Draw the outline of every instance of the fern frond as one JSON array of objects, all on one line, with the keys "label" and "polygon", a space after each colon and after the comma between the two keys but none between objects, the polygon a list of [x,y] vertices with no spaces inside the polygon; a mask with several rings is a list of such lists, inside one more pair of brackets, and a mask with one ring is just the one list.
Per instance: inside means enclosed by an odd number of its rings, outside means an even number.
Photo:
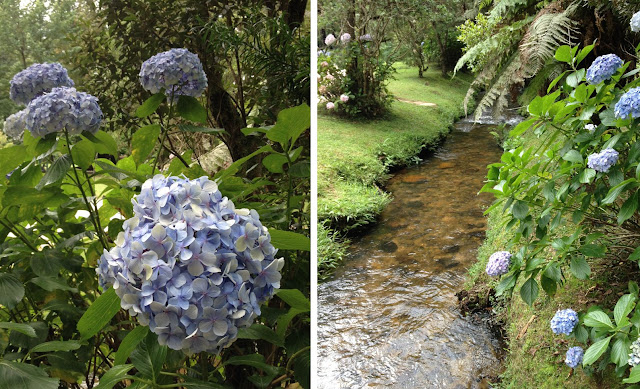
[{"label": "fern frond", "polygon": [[518,70],[522,65],[520,61],[520,55],[516,52],[510,59],[509,63],[505,67],[498,78],[479,102],[475,112],[475,117],[477,121],[486,112],[491,111],[495,115],[503,110],[508,104],[507,95],[510,87],[515,84],[522,81],[518,73]]},{"label": "fern frond", "polygon": [[489,19],[492,23],[496,23],[502,18],[508,15],[513,15],[517,13],[521,6],[527,6],[528,2],[527,0],[499,0],[494,3],[494,5],[489,14]]}]

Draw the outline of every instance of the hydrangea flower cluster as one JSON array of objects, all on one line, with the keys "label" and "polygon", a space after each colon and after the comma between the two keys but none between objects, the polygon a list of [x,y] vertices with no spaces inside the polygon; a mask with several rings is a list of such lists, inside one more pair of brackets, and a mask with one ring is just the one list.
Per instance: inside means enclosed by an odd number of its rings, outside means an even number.
[{"label": "hydrangea flower cluster", "polygon": [[590,124],[586,124],[584,128],[590,133],[594,133],[597,127],[595,124],[589,123]]},{"label": "hydrangea flower cluster", "polygon": [[203,93],[207,86],[208,81],[198,56],[183,48],[175,48],[168,51],[157,54],[145,61],[142,65],[139,75],[140,82],[144,89],[154,94],[160,92],[163,88],[168,96],[175,96],[184,95],[194,97],[199,97]]},{"label": "hydrangea flower cluster", "polygon": [[606,173],[618,160],[619,155],[617,151],[611,148],[603,149],[600,153],[594,153],[588,156],[588,167],[593,169],[598,172]]},{"label": "hydrangea flower cluster", "polygon": [[373,40],[371,35],[369,34],[365,34],[359,37],[360,42],[361,41],[366,42],[371,41]]},{"label": "hydrangea flower cluster", "polygon": [[324,44],[325,42],[325,45],[329,46],[333,45],[336,41],[337,40],[336,38],[333,34],[329,34],[325,39]]},{"label": "hydrangea flower cluster", "polygon": [[628,364],[633,367],[640,364],[640,338],[639,338],[632,343],[630,348],[631,352],[628,359]]},{"label": "hydrangea flower cluster", "polygon": [[555,314],[550,323],[552,331],[556,334],[562,334],[569,335],[574,329],[578,322],[578,314],[574,310],[570,309],[565,309],[563,310],[558,310]]},{"label": "hydrangea flower cluster", "polygon": [[349,33],[345,33],[341,35],[340,39],[343,44],[349,43],[351,40],[351,35]]},{"label": "hydrangea flower cluster", "polygon": [[231,344],[237,336],[238,328],[250,326],[260,312],[260,305],[270,299],[279,286],[284,259],[274,257],[277,251],[270,242],[270,236],[255,210],[236,209],[231,201],[220,193],[216,183],[204,177],[195,180],[157,175],[142,185],[141,193],[133,198],[135,216],[125,221],[116,241],[117,246],[102,255],[96,272],[103,287],[112,285],[121,300],[121,306],[158,335],[159,343],[189,354],[202,351],[217,352]]},{"label": "hydrangea flower cluster", "polygon": [[349,100],[349,96],[345,94],[343,94],[340,96],[340,100],[344,103],[347,103]]},{"label": "hydrangea flower cluster", "polygon": [[97,132],[102,120],[103,114],[98,104],[97,98],[84,92],[78,92],[75,88],[67,87],[59,87],[54,89],[50,92],[36,98],[30,102],[27,108],[26,127],[34,137],[43,137],[50,133],[60,132],[65,129],[71,134],[79,134],[85,131],[93,133]]},{"label": "hydrangea flower cluster", "polygon": [[26,123],[27,111],[28,110],[24,109],[7,117],[4,123],[3,130],[6,135],[11,138],[15,140],[21,140],[23,136],[24,131],[26,128]]},{"label": "hydrangea flower cluster", "polygon": [[614,113],[617,118],[622,119],[626,119],[630,116],[635,119],[640,117],[640,87],[636,87],[631,89],[624,94],[616,104],[614,108]]},{"label": "hydrangea flower cluster", "polygon": [[492,254],[489,259],[486,268],[486,273],[490,276],[499,276],[507,273],[510,265],[510,261],[512,254],[507,251],[500,251]]},{"label": "hydrangea flower cluster", "polygon": [[35,98],[57,87],[70,87],[74,86],[74,82],[69,77],[66,69],[60,63],[43,63],[41,64],[34,64],[14,75],[10,83],[10,98],[16,103],[26,105]]},{"label": "hydrangea flower cluster", "polygon": [[631,30],[634,32],[636,32],[640,31],[640,12],[636,12],[632,17],[630,21]]},{"label": "hydrangea flower cluster", "polygon": [[612,77],[623,64],[623,61],[616,54],[607,54],[609,55],[598,56],[596,59],[588,69],[586,75],[587,82],[590,84],[597,84]]},{"label": "hydrangea flower cluster", "polygon": [[581,347],[577,346],[576,347],[572,347],[567,351],[565,359],[565,363],[571,368],[575,368],[582,363],[583,358],[584,354],[584,350]]},{"label": "hydrangea flower cluster", "polygon": [[328,102],[326,105],[326,109],[329,110],[331,110],[335,108],[335,104],[332,102]]}]

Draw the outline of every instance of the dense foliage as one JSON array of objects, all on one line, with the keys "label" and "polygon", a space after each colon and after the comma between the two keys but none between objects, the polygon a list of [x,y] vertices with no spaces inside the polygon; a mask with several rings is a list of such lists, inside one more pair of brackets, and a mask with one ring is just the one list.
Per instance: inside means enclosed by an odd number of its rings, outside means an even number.
[{"label": "dense foliage", "polygon": [[[525,302],[532,305],[540,295],[540,288],[552,298],[570,276],[582,281],[590,277],[592,265],[600,258],[619,258],[637,262],[640,257],[638,246],[638,181],[640,146],[637,135],[639,102],[637,69],[629,71],[629,64],[614,56],[601,56],[587,69],[578,67],[593,49],[592,45],[584,48],[559,46],[553,58],[572,69],[562,73],[551,83],[547,95],[536,97],[528,107],[530,117],[511,131],[512,138],[531,130],[541,141],[536,145],[522,145],[504,152],[500,162],[489,166],[488,181],[482,191],[493,193],[498,198],[493,208],[501,206],[508,211],[506,228],[515,232],[509,248],[513,253],[508,273],[501,279],[497,289],[498,294],[510,294],[517,290]],[[617,375],[627,383],[640,383],[640,368],[636,368],[634,343],[640,335],[640,312],[637,307],[638,287],[636,282],[629,281],[629,294],[622,295],[614,307],[591,306],[586,312],[575,313],[570,307],[557,312],[549,325],[554,333],[567,335],[588,347],[575,346],[567,351],[565,363],[573,369],[581,363],[587,375],[613,364]]]},{"label": "dense foliage", "polygon": [[[139,4],[134,18],[120,19],[120,10],[104,5],[86,11],[83,28],[69,32],[86,36],[89,45],[111,39],[108,45],[75,53],[70,62],[88,65],[69,72],[78,89],[49,83],[58,73],[42,72],[15,79],[19,96],[28,96],[21,87],[36,79],[44,88],[34,88],[24,114],[4,124],[16,143],[0,150],[0,204],[0,378],[6,387],[115,387],[275,387],[294,382],[309,388],[310,367],[309,280],[309,140],[310,110],[307,104],[308,74],[301,78],[305,62],[296,57],[296,67],[280,68],[271,79],[267,62],[255,62],[241,77],[262,79],[253,90],[262,100],[238,102],[229,95],[242,86],[221,83],[228,73],[208,61],[214,54],[219,61],[230,57],[202,48],[203,52],[163,51],[176,47],[179,40],[156,36],[164,44],[154,45],[142,39],[117,41],[133,31],[152,33],[147,22],[161,9],[169,13],[175,2]],[[194,136],[214,140],[213,135],[234,146],[233,163],[209,177],[189,140]],[[284,31],[284,14],[271,15],[249,3],[228,16],[254,15],[257,31],[283,31],[298,42],[288,50],[299,50],[305,39],[294,22]],[[217,19],[194,16],[194,9],[179,3],[181,15],[191,12],[194,29],[172,25],[195,42],[217,45],[221,36],[208,33]],[[246,116],[232,128],[217,129],[220,102],[226,98],[238,105],[230,115]],[[253,47],[282,47],[292,41],[277,42],[276,36],[250,35]],[[275,88],[271,82],[291,79],[291,89]],[[126,147],[122,147],[121,133],[128,133]],[[225,26],[231,31],[238,26],[232,23]],[[236,43],[249,46],[248,38]]]}]

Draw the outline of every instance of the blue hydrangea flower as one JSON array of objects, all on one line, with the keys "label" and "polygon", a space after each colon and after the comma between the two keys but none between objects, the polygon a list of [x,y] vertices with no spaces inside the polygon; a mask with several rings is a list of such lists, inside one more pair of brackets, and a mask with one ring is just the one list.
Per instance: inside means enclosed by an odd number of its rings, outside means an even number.
[{"label": "blue hydrangea flower", "polygon": [[50,92],[36,98],[29,103],[27,110],[26,127],[34,137],[43,137],[50,133],[60,132],[65,129],[71,134],[79,134],[85,131],[93,133],[97,132],[101,123],[103,115],[96,97],[69,87],[55,88]]},{"label": "blue hydrangea flower", "polygon": [[500,251],[492,254],[489,259],[486,268],[486,273],[490,276],[499,276],[507,273],[510,265],[510,261],[512,254],[507,251]]},{"label": "blue hydrangea flower", "polygon": [[351,35],[348,33],[343,33],[340,38],[341,42],[345,44],[350,42],[351,40]]},{"label": "blue hydrangea flower", "polygon": [[614,108],[614,112],[617,119],[627,119],[630,115],[633,119],[640,117],[640,87],[636,87],[631,89],[624,94],[616,104]]},{"label": "blue hydrangea flower", "polygon": [[597,84],[612,77],[623,64],[623,62],[616,54],[609,54],[597,57],[587,71],[586,76],[587,82],[590,84]]},{"label": "blue hydrangea flower", "polygon": [[567,335],[571,334],[571,333],[578,322],[578,316],[576,312],[571,309],[567,309],[563,310],[558,310],[552,319],[550,323],[552,331],[556,334],[563,334]]},{"label": "blue hydrangea flower", "polygon": [[615,165],[618,160],[619,156],[618,152],[612,148],[608,148],[603,150],[599,153],[594,153],[588,156],[588,167],[593,169],[598,172],[606,173],[611,167]]},{"label": "blue hydrangea flower", "polygon": [[633,342],[630,348],[631,352],[628,359],[628,364],[633,367],[640,364],[640,338]]},{"label": "blue hydrangea flower", "polygon": [[369,34],[365,34],[359,37],[360,42],[361,41],[368,42],[368,41],[372,41],[372,36]]},{"label": "blue hydrangea flower", "polygon": [[630,25],[631,29],[633,32],[637,32],[640,31],[640,12],[636,12],[632,17],[630,21]]},{"label": "blue hydrangea flower", "polygon": [[184,95],[193,97],[197,97],[201,96],[207,86],[208,81],[198,56],[183,48],[175,48],[168,51],[157,54],[145,61],[142,65],[139,75],[140,82],[144,89],[154,94],[160,92],[163,88],[167,96],[175,96]]},{"label": "blue hydrangea flower", "polygon": [[4,123],[3,130],[6,135],[10,138],[17,141],[22,140],[23,134],[26,127],[26,123],[27,111],[28,110],[24,109],[7,117]]},{"label": "blue hydrangea flower", "polygon": [[15,103],[26,105],[36,97],[50,91],[56,87],[70,87],[74,86],[74,82],[69,77],[66,69],[60,63],[43,63],[41,64],[35,64],[16,74],[12,79],[10,83],[10,97]]},{"label": "blue hydrangea flower", "polygon": [[582,363],[583,358],[584,354],[584,350],[581,347],[577,346],[576,347],[572,347],[567,351],[565,361],[566,364],[573,369],[574,368],[575,368]]},{"label": "blue hydrangea flower", "polygon": [[260,305],[270,299],[279,287],[284,259],[275,257],[277,251],[270,242],[270,236],[255,210],[236,209],[231,201],[220,193],[216,183],[204,177],[195,180],[157,175],[142,185],[141,193],[133,199],[135,217],[123,222],[123,230],[116,239],[116,247],[103,253],[96,270],[102,288],[112,285],[121,300],[121,306],[156,333],[161,344],[188,354],[204,351],[215,353],[228,346],[236,339],[238,328],[249,327],[260,313]]}]

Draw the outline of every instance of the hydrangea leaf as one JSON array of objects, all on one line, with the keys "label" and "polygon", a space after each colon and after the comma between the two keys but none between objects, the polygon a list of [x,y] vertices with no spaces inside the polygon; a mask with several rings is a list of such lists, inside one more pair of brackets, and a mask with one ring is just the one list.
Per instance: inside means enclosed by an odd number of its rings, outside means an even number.
[{"label": "hydrangea leaf", "polygon": [[538,296],[539,288],[536,280],[532,276],[521,286],[520,293],[522,298],[530,307]]},{"label": "hydrangea leaf", "polygon": [[59,181],[65,177],[71,166],[71,158],[67,155],[63,155],[58,157],[48,169],[43,177],[36,187],[37,190],[41,189],[46,186],[53,184]]},{"label": "hydrangea leaf", "polygon": [[41,352],[66,351],[70,351],[80,349],[81,345],[78,341],[72,340],[67,341],[53,341],[42,343],[34,347],[29,350],[30,353]]},{"label": "hydrangea leaf", "polygon": [[97,298],[78,321],[77,328],[81,335],[82,339],[87,339],[98,333],[115,315],[120,309],[120,300],[113,288],[110,288]]},{"label": "hydrangea leaf", "polygon": [[230,358],[225,361],[222,365],[241,365],[250,366],[262,370],[266,373],[275,375],[280,373],[282,370],[282,368],[274,366],[267,364],[264,360],[264,356],[257,354],[249,354],[251,355],[235,356]]},{"label": "hydrangea leaf", "polygon": [[583,365],[588,366],[592,364],[606,351],[613,336],[608,337],[600,340],[589,347],[586,351],[583,358]]},{"label": "hydrangea leaf", "polygon": [[29,156],[27,152],[27,148],[24,146],[11,146],[0,149],[0,175],[4,176],[13,170],[25,161]]},{"label": "hydrangea leaf", "polygon": [[614,327],[609,316],[601,310],[595,310],[586,314],[584,318],[584,324],[590,327],[603,328],[608,328],[613,329]]},{"label": "hydrangea leaf", "polygon": [[294,377],[303,388],[311,388],[311,352],[309,348],[296,356],[293,365]]},{"label": "hydrangea leaf", "polygon": [[298,106],[282,110],[278,115],[276,123],[267,133],[267,138],[273,141],[284,145],[288,143],[294,144],[295,142],[302,133],[310,127],[310,106],[303,104]]},{"label": "hydrangea leaf", "polygon": [[311,171],[310,165],[309,161],[301,161],[292,165],[290,169],[289,170],[289,174],[291,174],[291,176],[301,178],[305,178],[310,177]]},{"label": "hydrangea leaf", "polygon": [[622,320],[627,317],[629,313],[634,309],[636,297],[631,294],[625,294],[619,299],[615,306],[614,311],[614,319],[616,323],[620,326]]},{"label": "hydrangea leaf", "polygon": [[178,100],[177,109],[179,115],[188,120],[199,123],[203,123],[203,124],[207,122],[207,113],[205,109],[196,98],[189,96],[181,95]]},{"label": "hydrangea leaf", "polygon": [[289,231],[285,231],[270,229],[269,232],[271,235],[271,242],[273,246],[279,249],[288,250],[297,250],[310,251],[310,240],[307,236]]},{"label": "hydrangea leaf", "polygon": [[111,135],[103,131],[99,131],[94,134],[88,132],[84,132],[83,136],[94,144],[96,152],[103,154],[109,154],[115,157],[118,157],[118,150],[116,142]]},{"label": "hydrangea leaf", "polygon": [[131,364],[125,365],[118,365],[114,366],[105,373],[100,379],[98,384],[94,389],[111,389],[118,383],[125,379],[131,379],[135,377],[126,374],[135,366]]},{"label": "hydrangea leaf", "polygon": [[75,164],[83,170],[87,170],[91,165],[95,158],[96,152],[94,144],[88,140],[84,139],[74,144],[71,150],[71,155]]},{"label": "hydrangea leaf", "polygon": [[254,323],[251,327],[247,328],[242,328],[238,329],[238,338],[243,339],[260,339],[265,340],[271,343],[280,347],[284,347],[284,339],[280,336],[275,333],[272,329],[262,324]]},{"label": "hydrangea leaf", "polygon": [[283,165],[287,163],[287,159],[285,156],[278,153],[273,153],[266,156],[262,161],[263,165],[272,173],[284,173]]},{"label": "hydrangea leaf", "polygon": [[580,256],[581,257],[575,257],[571,258],[570,265],[570,269],[573,275],[577,278],[581,280],[585,280],[590,276],[591,272],[590,266],[587,262],[584,257]]},{"label": "hydrangea leaf", "polygon": [[640,365],[635,365],[631,370],[628,378],[623,379],[623,383],[631,384],[640,382]]},{"label": "hydrangea leaf", "polygon": [[24,287],[21,281],[17,278],[11,274],[7,273],[0,273],[0,304],[8,308],[9,309],[13,309],[18,302],[21,301],[24,296],[25,292]]},{"label": "hydrangea leaf", "polygon": [[50,378],[45,371],[33,365],[23,363],[13,362],[5,360],[0,360],[0,382],[3,388],[20,389],[57,389],[59,384],[59,380],[54,378]]},{"label": "hydrangea leaf", "polygon": [[626,335],[624,335],[615,341],[611,349],[611,361],[620,366],[627,365],[629,351],[631,346],[631,342]]},{"label": "hydrangea leaf", "polygon": [[144,162],[156,145],[159,136],[161,132],[161,128],[159,124],[150,124],[139,129],[132,135],[131,146],[132,149],[131,156],[137,167]]},{"label": "hydrangea leaf", "polygon": [[150,115],[157,110],[161,103],[165,100],[165,96],[163,92],[160,92],[153,95],[145,101],[141,106],[137,108],[136,112],[136,116],[140,118],[144,118]]},{"label": "hydrangea leaf", "polygon": [[75,292],[79,291],[77,289],[68,285],[64,279],[55,277],[47,276],[41,276],[32,279],[29,281],[48,291],[54,291],[58,290]]},{"label": "hydrangea leaf", "polygon": [[570,63],[572,62],[571,47],[567,45],[563,45],[559,47],[558,47],[556,51],[554,56],[556,60],[561,62]]}]

